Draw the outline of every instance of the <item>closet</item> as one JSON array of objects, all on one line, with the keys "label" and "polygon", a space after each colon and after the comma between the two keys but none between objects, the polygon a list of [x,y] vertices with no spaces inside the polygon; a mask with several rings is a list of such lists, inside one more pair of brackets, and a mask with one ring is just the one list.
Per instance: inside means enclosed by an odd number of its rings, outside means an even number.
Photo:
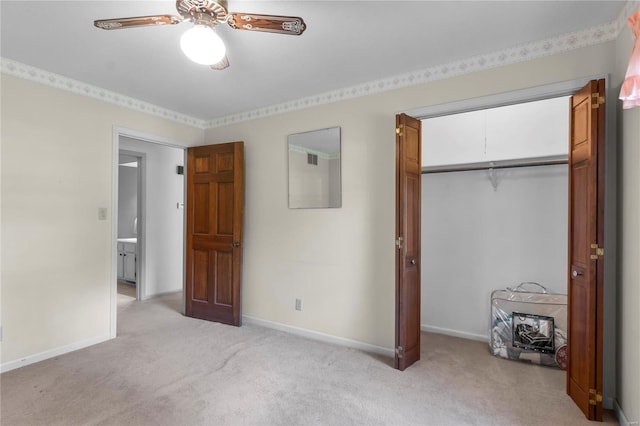
[{"label": "closet", "polygon": [[533,281],[546,286],[550,292],[566,293],[567,245],[569,96],[425,119],[422,124],[423,161],[422,188],[422,305],[421,325],[423,330],[485,341],[489,340],[490,296],[493,290],[517,286],[520,282]]}]

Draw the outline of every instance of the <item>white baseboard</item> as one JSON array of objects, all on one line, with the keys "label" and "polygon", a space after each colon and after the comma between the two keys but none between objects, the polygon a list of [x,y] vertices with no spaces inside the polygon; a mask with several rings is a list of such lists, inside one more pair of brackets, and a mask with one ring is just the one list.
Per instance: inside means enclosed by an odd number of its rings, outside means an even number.
[{"label": "white baseboard", "polygon": [[633,422],[633,423],[628,420],[625,415],[617,400],[615,398],[613,401],[613,408],[620,425],[621,426],[631,426],[638,425],[638,421]]},{"label": "white baseboard", "polygon": [[157,293],[150,294],[142,296],[141,301],[144,301],[161,297],[178,293],[183,292],[182,288],[175,290],[170,290]]},{"label": "white baseboard", "polygon": [[465,332],[433,326],[422,324],[421,327],[421,331],[429,332],[438,334],[442,334],[466,339],[480,341],[488,343],[489,341],[489,336]]},{"label": "white baseboard", "polygon": [[12,361],[0,364],[0,373],[7,372],[22,367],[48,359],[91,346],[111,339],[111,337],[107,335],[108,336],[100,336],[81,341],[35,354],[31,355]]},{"label": "white baseboard", "polygon": [[370,344],[355,340],[348,339],[327,334],[320,332],[284,324],[247,315],[243,315],[243,322],[281,331],[323,342],[352,348],[393,358],[395,354],[393,349]]}]

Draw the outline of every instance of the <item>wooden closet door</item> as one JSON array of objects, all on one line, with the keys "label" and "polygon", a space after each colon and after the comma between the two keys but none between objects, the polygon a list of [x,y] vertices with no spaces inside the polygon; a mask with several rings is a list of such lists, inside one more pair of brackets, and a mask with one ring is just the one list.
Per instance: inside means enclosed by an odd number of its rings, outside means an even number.
[{"label": "wooden closet door", "polygon": [[568,341],[567,392],[587,417],[592,420],[602,420],[602,345],[603,311],[604,169],[604,99],[605,93],[604,80],[593,80],[573,96],[571,102],[569,180],[569,245],[568,302]]},{"label": "wooden closet door", "polygon": [[403,370],[420,359],[420,301],[421,283],[420,279],[421,245],[421,121],[401,113],[396,118],[396,254],[396,342],[395,365],[397,369]]}]

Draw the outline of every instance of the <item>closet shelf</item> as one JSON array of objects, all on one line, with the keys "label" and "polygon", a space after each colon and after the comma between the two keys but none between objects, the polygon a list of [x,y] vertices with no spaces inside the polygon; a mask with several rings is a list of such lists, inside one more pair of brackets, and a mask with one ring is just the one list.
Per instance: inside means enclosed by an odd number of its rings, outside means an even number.
[{"label": "closet shelf", "polygon": [[494,161],[449,165],[422,167],[422,174],[440,173],[483,170],[493,170],[509,168],[544,166],[564,164],[568,164],[568,155],[561,155],[557,156],[551,156],[532,158]]}]

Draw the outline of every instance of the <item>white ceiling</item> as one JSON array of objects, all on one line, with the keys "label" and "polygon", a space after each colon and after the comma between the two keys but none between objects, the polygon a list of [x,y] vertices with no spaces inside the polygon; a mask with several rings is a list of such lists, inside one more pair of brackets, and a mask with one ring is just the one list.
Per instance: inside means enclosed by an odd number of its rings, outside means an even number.
[{"label": "white ceiling", "polygon": [[1,1],[0,5],[1,25],[0,56],[12,60],[137,99],[202,120],[211,120],[339,89],[498,51],[612,22],[616,19],[625,5],[624,1],[271,1],[228,1],[228,11],[298,16],[303,17],[307,25],[306,33],[299,36],[233,30],[225,24],[219,26],[218,32],[227,46],[230,67],[221,72],[191,62],[182,53],[179,46],[179,37],[191,24],[106,31],[93,27],[93,20],[120,17],[176,13],[174,1]]}]

